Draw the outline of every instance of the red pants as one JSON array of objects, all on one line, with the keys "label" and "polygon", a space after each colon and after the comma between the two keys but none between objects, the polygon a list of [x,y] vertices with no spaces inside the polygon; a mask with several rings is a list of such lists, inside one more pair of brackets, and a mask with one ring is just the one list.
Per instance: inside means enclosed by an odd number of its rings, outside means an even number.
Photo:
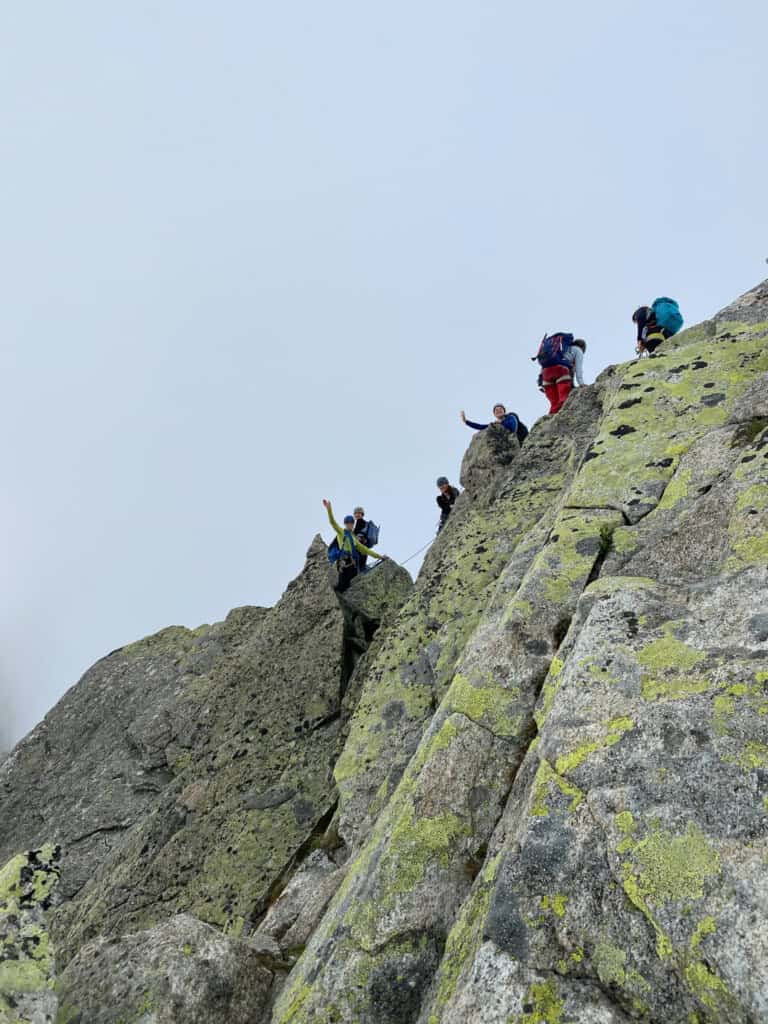
[{"label": "red pants", "polygon": [[543,390],[550,403],[549,415],[557,413],[562,407],[572,389],[572,379],[570,366],[558,365],[542,369]]}]

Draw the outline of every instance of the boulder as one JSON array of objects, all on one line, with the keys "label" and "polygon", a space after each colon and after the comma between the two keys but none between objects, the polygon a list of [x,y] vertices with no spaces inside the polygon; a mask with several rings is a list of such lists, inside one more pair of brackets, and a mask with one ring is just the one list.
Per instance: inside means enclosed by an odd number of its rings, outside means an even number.
[{"label": "boulder", "polygon": [[57,985],[60,1007],[57,1024],[205,1024],[257,1024],[266,1021],[273,975],[266,963],[269,959],[242,939],[228,937],[187,913],[170,918],[150,929],[112,939],[102,938],[85,944],[63,972]]},{"label": "boulder", "polygon": [[391,559],[387,559],[370,566],[365,572],[354,579],[348,590],[339,596],[342,607],[355,615],[360,616],[371,634],[384,621],[396,614],[410,596],[413,589],[413,581],[407,570]]},{"label": "boulder", "polygon": [[520,446],[516,435],[498,424],[494,423],[484,430],[475,433],[462,460],[460,475],[461,484],[473,499],[479,499],[482,494],[491,491],[498,478],[503,476],[520,451]]}]

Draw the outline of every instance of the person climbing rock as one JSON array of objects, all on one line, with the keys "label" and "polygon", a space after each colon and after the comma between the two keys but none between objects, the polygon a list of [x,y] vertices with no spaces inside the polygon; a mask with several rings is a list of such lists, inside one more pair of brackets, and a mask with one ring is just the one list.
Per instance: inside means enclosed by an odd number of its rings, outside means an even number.
[{"label": "person climbing rock", "polygon": [[571,391],[573,386],[572,370],[574,366],[570,351],[575,341],[572,334],[560,332],[549,336],[545,335],[540,344],[538,354],[531,359],[537,360],[542,368],[538,382],[540,388],[550,403],[549,416],[559,412]]},{"label": "person climbing rock", "polygon": [[[505,406],[498,402],[493,408],[492,412],[496,423],[513,433],[515,433],[521,445],[528,434],[528,429],[519,419],[515,413],[507,412]],[[470,428],[476,430],[486,430],[490,425],[489,423],[477,423],[467,419],[464,410],[461,410],[460,415],[461,421]]]},{"label": "person climbing rock", "polygon": [[572,344],[567,355],[571,362],[572,368],[572,382],[573,386],[584,387],[583,370],[584,354],[586,351],[586,342],[582,339],[575,339]]},{"label": "person climbing rock", "polygon": [[[353,510],[354,524],[353,533],[363,544],[368,545],[368,536],[367,534],[368,522],[365,518],[365,513],[363,507],[358,506]],[[367,561],[367,556],[359,555],[359,569],[361,573],[365,570]]]},{"label": "person climbing rock", "polygon": [[353,515],[345,515],[343,528],[336,522],[330,501],[323,499],[323,505],[327,511],[329,522],[336,535],[336,539],[329,548],[329,557],[337,565],[338,579],[335,589],[340,593],[346,591],[360,570],[360,556],[370,557],[383,560],[389,557],[383,554],[379,554],[367,547],[354,533],[355,519]]},{"label": "person climbing rock", "polygon": [[441,476],[437,478],[436,485],[441,493],[436,497],[436,501],[441,511],[437,532],[439,533],[445,525],[447,521],[453,506],[460,493],[458,489],[450,484],[447,477]]},{"label": "person climbing rock", "polygon": [[684,323],[677,301],[667,297],[659,297],[649,306],[638,307],[631,316],[637,328],[636,351],[640,354],[647,353],[652,355],[661,343],[678,332]]}]

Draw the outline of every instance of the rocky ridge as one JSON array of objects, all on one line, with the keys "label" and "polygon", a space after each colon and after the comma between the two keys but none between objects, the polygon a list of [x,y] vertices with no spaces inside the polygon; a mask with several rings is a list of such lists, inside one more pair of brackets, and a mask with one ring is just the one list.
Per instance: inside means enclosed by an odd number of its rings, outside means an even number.
[{"label": "rocky ridge", "polygon": [[322,547],[314,543],[304,571],[275,608],[239,610],[218,626],[165,632],[99,662],[0,768],[0,862],[49,841],[62,845],[59,907],[46,911],[56,953],[59,1024],[223,1020],[368,1024],[493,1024],[756,1023],[768,1019],[768,692],[768,286],[767,281],[706,322],[680,333],[657,356],[608,368],[593,386],[575,392],[560,415],[537,422],[521,451],[512,436],[492,428],[474,437],[461,471],[465,490],[427,557],[415,587],[393,566],[375,569],[341,602],[330,592]]}]

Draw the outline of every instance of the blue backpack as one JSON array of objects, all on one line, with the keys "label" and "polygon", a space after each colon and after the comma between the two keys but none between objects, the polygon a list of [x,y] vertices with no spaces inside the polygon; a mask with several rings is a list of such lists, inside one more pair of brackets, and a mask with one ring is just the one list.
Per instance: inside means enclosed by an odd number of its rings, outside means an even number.
[{"label": "blue backpack", "polygon": [[367,526],[364,532],[366,546],[372,549],[378,544],[379,539],[380,527],[371,520],[368,520]]},{"label": "blue backpack", "polygon": [[328,548],[328,559],[331,564],[336,564],[343,558],[351,558],[355,565],[358,565],[359,555],[355,544],[354,537],[350,531],[345,529],[344,532],[344,539],[350,538],[351,551],[344,549],[339,545],[338,537],[335,537]]},{"label": "blue backpack", "polygon": [[561,365],[568,365],[567,353],[575,339],[572,334],[560,332],[549,336],[545,335],[540,344],[538,352],[536,357],[542,368],[546,368]]},{"label": "blue backpack", "polygon": [[652,304],[652,308],[658,327],[662,328],[669,336],[676,334],[681,328],[684,321],[679,309],[678,303],[673,299],[666,297],[658,297]]}]

